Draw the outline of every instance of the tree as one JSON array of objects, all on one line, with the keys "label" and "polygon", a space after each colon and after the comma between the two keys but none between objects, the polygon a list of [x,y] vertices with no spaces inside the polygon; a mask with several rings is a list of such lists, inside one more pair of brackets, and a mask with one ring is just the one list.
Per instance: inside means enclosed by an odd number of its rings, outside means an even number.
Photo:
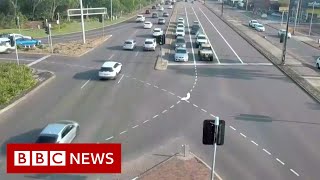
[{"label": "tree", "polygon": [[9,0],[13,7],[14,11],[14,17],[17,17],[17,12],[18,4],[18,0]]},{"label": "tree", "polygon": [[30,0],[32,1],[31,5],[32,3],[32,18],[34,21],[35,17],[35,13],[36,9],[38,6],[43,0]]}]

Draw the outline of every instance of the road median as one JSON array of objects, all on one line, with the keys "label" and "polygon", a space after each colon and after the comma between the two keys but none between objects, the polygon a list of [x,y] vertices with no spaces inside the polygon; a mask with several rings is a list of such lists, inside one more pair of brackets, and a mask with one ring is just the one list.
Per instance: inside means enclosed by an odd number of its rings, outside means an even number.
[{"label": "road median", "polygon": [[297,64],[300,64],[301,68],[307,69],[308,74],[315,74],[314,70],[305,66],[295,58],[287,54],[287,61],[286,65],[281,65],[281,50],[262,37],[256,34],[249,30],[241,24],[237,24],[232,20],[234,19],[222,17],[220,13],[216,10],[206,4],[204,6],[208,8],[212,12],[226,24],[258,51],[272,63],[276,67],[280,70],[288,77],[313,98],[319,102],[320,102],[320,82],[311,81],[306,78],[300,73],[298,67],[297,69]]}]

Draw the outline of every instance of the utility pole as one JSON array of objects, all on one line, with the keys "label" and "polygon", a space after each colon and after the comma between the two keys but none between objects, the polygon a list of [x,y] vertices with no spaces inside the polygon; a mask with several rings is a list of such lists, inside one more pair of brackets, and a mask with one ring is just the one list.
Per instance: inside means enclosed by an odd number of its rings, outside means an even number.
[{"label": "utility pole", "polygon": [[[211,176],[211,180],[214,180],[215,170],[215,165],[216,155],[217,147],[217,143],[215,140],[214,145],[214,152],[212,162],[212,169]],[[220,121],[219,117],[215,117],[215,132],[218,132],[219,122]]]},{"label": "utility pole", "polygon": [[222,4],[221,11],[221,16],[223,16],[224,3],[224,0],[221,0]]},{"label": "utility pole", "polygon": [[51,28],[51,24],[48,24],[49,36],[50,42],[51,52],[53,55],[53,46],[52,39]]},{"label": "utility pole", "polygon": [[112,6],[113,2],[112,1],[114,0],[111,0],[110,3],[110,9],[111,21],[113,20],[113,14],[112,16],[113,11],[112,13],[112,8],[113,4]]},{"label": "utility pole", "polygon": [[17,24],[19,31],[20,35],[21,34],[20,23],[19,16],[15,17],[17,18],[16,21],[17,19]]},{"label": "utility pole", "polygon": [[248,1],[250,0],[246,0],[246,12],[248,9],[248,3],[249,5]]},{"label": "utility pole", "polygon": [[291,0],[289,2],[289,6],[287,18],[286,32],[284,42],[282,54],[281,65],[285,65],[286,51],[287,40],[288,36],[289,22],[289,16],[290,18],[289,14],[291,10]]},{"label": "utility pole", "polygon": [[59,27],[59,32],[60,30],[60,15],[58,11],[57,16],[57,23]]},{"label": "utility pole", "polygon": [[102,24],[103,28],[103,38],[104,36],[104,20],[105,14],[102,14],[102,22],[103,26]]},{"label": "utility pole", "polygon": [[85,44],[86,43],[85,34],[84,22],[83,11],[83,7],[82,0],[80,0],[80,4],[81,18],[82,32],[83,40],[83,44]]},{"label": "utility pole", "polygon": [[316,2],[314,0],[313,5],[312,14],[310,22],[309,33],[309,37],[311,35],[311,31],[313,18],[314,14],[314,7]]},{"label": "utility pole", "polygon": [[285,11],[282,11],[282,15],[281,24],[281,28],[283,24],[284,12]]},{"label": "utility pole", "polygon": [[15,44],[15,50],[16,56],[17,64],[20,65],[18,52],[17,48],[18,48],[16,41],[16,38],[14,33],[13,40]]},{"label": "utility pole", "polygon": [[300,1],[302,0],[298,0],[296,11],[295,17],[295,21],[293,31],[292,35],[293,34],[294,36],[296,27],[297,22],[299,9],[300,5]]}]

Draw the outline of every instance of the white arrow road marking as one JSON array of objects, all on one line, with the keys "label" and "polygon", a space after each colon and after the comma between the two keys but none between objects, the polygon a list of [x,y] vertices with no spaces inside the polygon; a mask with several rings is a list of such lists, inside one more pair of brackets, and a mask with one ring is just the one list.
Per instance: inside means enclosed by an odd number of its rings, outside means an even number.
[{"label": "white arrow road marking", "polygon": [[181,100],[184,101],[188,100],[190,97],[190,93],[188,92],[186,97],[182,97]]}]

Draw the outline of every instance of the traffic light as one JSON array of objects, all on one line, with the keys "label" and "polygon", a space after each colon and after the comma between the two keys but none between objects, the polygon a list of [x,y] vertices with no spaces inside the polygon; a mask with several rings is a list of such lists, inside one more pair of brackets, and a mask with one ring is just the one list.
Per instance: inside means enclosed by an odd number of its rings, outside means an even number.
[{"label": "traffic light", "polygon": [[284,43],[283,42],[285,38],[285,34],[282,33],[280,36],[280,43]]},{"label": "traffic light", "polygon": [[46,27],[45,28],[45,33],[48,34],[49,34],[49,30],[50,31],[48,26]]},{"label": "traffic light", "polygon": [[99,16],[99,22],[102,23],[103,22],[102,17],[103,16]]},{"label": "traffic light", "polygon": [[219,122],[218,131],[216,131],[217,129],[216,130],[215,120],[205,120],[203,124],[203,137],[202,141],[204,145],[212,145],[215,143],[217,143],[217,145],[223,145],[224,143],[225,126],[225,122],[224,120],[220,120]]},{"label": "traffic light", "polygon": [[165,35],[163,34],[159,36],[157,36],[157,42],[160,46],[161,45],[165,44]]},{"label": "traffic light", "polygon": [[9,36],[11,48],[12,47],[16,46],[15,45],[15,41],[13,36]]}]

